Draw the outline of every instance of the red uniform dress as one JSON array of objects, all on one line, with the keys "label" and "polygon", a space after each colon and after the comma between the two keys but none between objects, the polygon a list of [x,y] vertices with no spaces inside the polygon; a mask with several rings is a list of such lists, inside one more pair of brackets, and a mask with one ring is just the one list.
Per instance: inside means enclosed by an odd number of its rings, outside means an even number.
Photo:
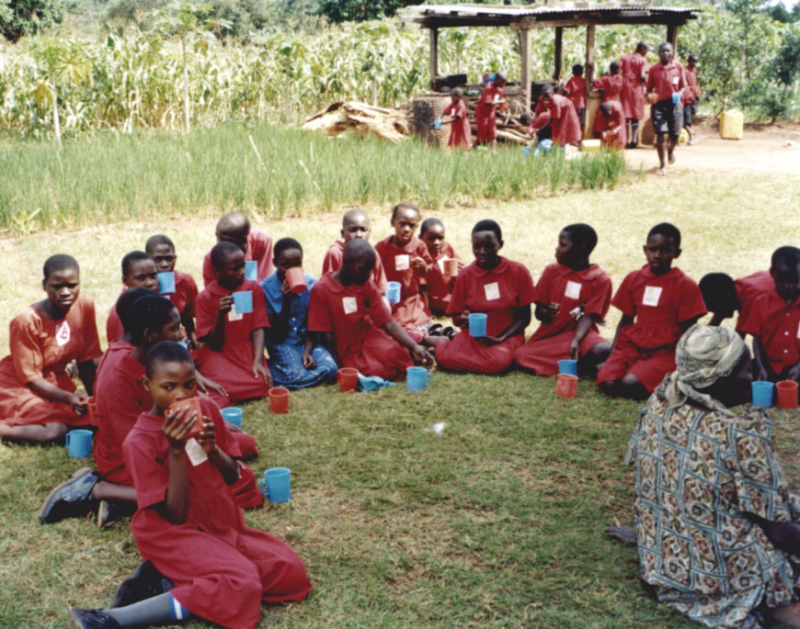
[{"label": "red uniform dress", "polygon": [[739,305],[738,310],[738,316],[736,328],[736,332],[744,332],[744,326],[756,301],[761,295],[775,289],[775,284],[769,270],[755,273],[735,281],[736,295],[737,301]]},{"label": "red uniform dress", "polygon": [[407,368],[414,365],[409,352],[380,327],[392,320],[391,312],[372,280],[363,285],[343,286],[330,275],[324,275],[311,289],[308,319],[308,332],[331,333],[334,338],[341,366],[356,368],[363,375],[380,377],[387,380],[403,380]]},{"label": "red uniform dress", "polygon": [[76,392],[76,386],[66,372],[67,364],[76,359],[79,364],[102,356],[96,325],[94,304],[88,296],[80,295],[63,319],[57,321],[44,318],[32,307],[27,307],[10,321],[9,340],[11,354],[0,361],[0,420],[8,425],[44,424],[52,422],[78,426],[90,424],[92,420],[90,415],[78,416],[69,404],[54,401],[38,396],[26,384],[38,379],[44,379],[50,384],[68,392]]},{"label": "red uniform dress", "polygon": [[564,146],[580,141],[583,136],[581,129],[580,122],[572,102],[567,98],[557,94],[553,94],[546,106],[541,98],[535,111],[540,114],[533,123],[534,128],[541,128],[541,124],[536,126],[545,111],[550,115],[549,121],[552,128],[552,140],[555,145]]},{"label": "red uniform dress", "polygon": [[619,101],[621,98],[621,94],[623,87],[623,76],[620,74],[612,75],[608,74],[594,80],[594,89],[602,89],[604,92],[602,102],[613,101]]},{"label": "red uniform dress", "polygon": [[623,84],[620,98],[625,118],[640,120],[644,118],[645,97],[642,76],[648,66],[645,56],[635,52],[623,54],[620,61]]},{"label": "red uniform dress", "polygon": [[[625,149],[627,142],[627,133],[625,125],[626,120],[621,104],[617,101],[609,101],[612,111],[607,117],[600,108],[598,111],[595,126],[599,123],[600,131],[603,135],[602,142],[604,146],[620,149]],[[606,137],[605,132],[613,129],[619,129],[615,134],[610,134]]]},{"label": "red uniform dress", "polygon": [[[582,307],[584,315],[604,319],[610,306],[612,291],[611,280],[601,268],[594,264],[582,271],[575,271],[557,262],[546,267],[536,286],[536,301],[542,304],[559,303],[560,307],[558,316],[549,323],[542,322],[526,344],[516,350],[514,358],[516,364],[539,375],[547,376],[558,374],[558,361],[569,358],[570,345],[575,335],[578,321],[571,313],[574,309]],[[605,342],[594,323],[581,342],[578,350],[581,358],[597,344]]]},{"label": "red uniform dress", "polygon": [[477,132],[477,142],[482,143],[489,142],[497,138],[496,113],[497,105],[493,103],[497,100],[502,100],[504,95],[504,90],[495,86],[494,82],[489,82],[483,90],[475,112]]},{"label": "red uniform dress", "polygon": [[[264,230],[252,229],[248,235],[247,240],[247,249],[245,252],[245,261],[258,261],[258,282],[271,275],[274,270],[273,261],[273,244],[271,235]],[[205,256],[202,269],[204,284],[207,288],[216,279],[209,250]]]},{"label": "red uniform dress", "polygon": [[461,257],[457,254],[451,244],[447,242],[443,242],[437,258],[433,262],[428,268],[428,274],[427,281],[429,306],[433,314],[441,316],[445,314],[451,300],[450,277],[446,275],[445,270],[444,261],[448,259],[456,259],[462,261]]},{"label": "red uniform dress", "polygon": [[[536,294],[530,273],[523,265],[502,257],[500,263],[492,270],[481,269],[473,262],[461,271],[457,277],[447,314],[456,315],[468,310],[472,313],[484,313],[488,315],[487,332],[488,336],[498,336],[513,324],[515,309],[529,305],[536,301]],[[438,364],[446,370],[490,374],[500,374],[512,366],[515,350],[524,343],[524,331],[500,344],[488,347],[479,342],[465,329],[447,343],[436,347],[436,357]]]},{"label": "red uniform dress", "polygon": [[183,318],[189,318],[194,319],[195,315],[195,302],[198,295],[198,289],[193,277],[189,274],[178,271],[174,271],[175,277],[175,294],[166,295],[175,306]]},{"label": "red uniform dress", "polygon": [[770,378],[770,380],[782,379],[784,372],[800,362],[800,299],[790,306],[778,295],[774,288],[761,295],[756,301],[743,327],[743,331],[759,338],[765,351],[768,366],[777,378]]},{"label": "red uniform dress", "polygon": [[470,122],[465,102],[462,100],[456,104],[451,102],[444,110],[443,115],[451,117],[456,120],[450,124],[451,128],[448,142],[448,146],[454,148],[463,148],[467,149],[471,148],[472,142],[471,129]]},{"label": "red uniform dress", "polygon": [[431,320],[432,314],[420,287],[426,285],[426,279],[416,274],[411,264],[412,259],[420,256],[428,267],[433,265],[433,261],[424,243],[416,237],[412,237],[408,244],[402,247],[392,244],[390,236],[375,245],[375,251],[382,261],[387,280],[401,283],[401,298],[399,304],[392,304],[392,314],[395,319],[417,343],[425,337],[419,326],[426,324]]},{"label": "red uniform dress", "polygon": [[657,93],[658,101],[671,99],[673,92],[681,92],[686,85],[686,79],[684,69],[682,65],[676,61],[672,61],[666,66],[659,62],[651,66],[648,73],[646,88],[647,93],[653,90]]},{"label": "red uniform dress", "polygon": [[[200,348],[197,361],[199,368],[203,375],[222,386],[228,394],[228,399],[212,391],[208,394],[221,408],[246,400],[266,397],[270,390],[262,376],[254,377],[252,370],[254,359],[254,347],[251,336],[256,329],[270,327],[263,290],[257,282],[245,280],[234,292],[224,288],[215,281],[209,283],[196,299],[197,323],[197,338],[202,339],[210,334],[215,326],[220,299],[235,292],[250,291],[252,295],[253,313],[239,314],[233,309],[226,315],[224,332],[225,340],[222,351],[213,351],[206,343]],[[261,358],[266,368],[266,358]]]},{"label": "red uniform dress", "polygon": [[[116,301],[110,311],[106,323],[106,329],[107,341],[109,345],[120,338],[124,332],[124,328],[118,315],[116,309]],[[125,292],[124,289],[120,295]]]},{"label": "red uniform dress", "polygon": [[[332,273],[340,269],[343,264],[343,257],[344,243],[341,241],[336,241],[329,249],[324,259],[323,264],[322,275]],[[375,283],[381,293],[384,294],[388,288],[388,284],[382,263],[380,257],[376,257],[376,262],[371,277],[372,281]]]},{"label": "red uniform dress", "polygon": [[[272,535],[246,526],[242,513],[218,469],[210,462],[201,447],[192,439],[187,444],[185,456],[188,481],[188,515],[184,524],[173,524],[161,517],[155,507],[166,500],[169,482],[169,444],[161,429],[165,418],[142,413],[124,443],[125,461],[133,479],[139,507],[131,522],[131,528],[141,555],[174,583],[171,594],[182,606],[201,618],[225,627],[237,629],[253,629],[261,619],[261,602],[301,601],[312,588],[302,561],[286,543]],[[238,444],[229,438],[217,408],[208,400],[203,400],[203,411],[215,423],[217,446],[230,456],[239,457]]]},{"label": "red uniform dress", "polygon": [[585,79],[581,76],[573,76],[564,84],[564,89],[565,95],[569,98],[576,110],[585,109],[586,105],[586,100]]},{"label": "red uniform dress", "polygon": [[614,381],[629,373],[637,377],[649,392],[653,392],[667,374],[675,370],[675,348],[682,333],[681,324],[703,315],[707,312],[702,295],[696,283],[679,269],[674,267],[665,275],[655,276],[646,264],[641,269],[628,274],[614,296],[612,304],[624,314],[635,318],[635,322],[621,329],[615,348],[598,374],[596,382]]}]

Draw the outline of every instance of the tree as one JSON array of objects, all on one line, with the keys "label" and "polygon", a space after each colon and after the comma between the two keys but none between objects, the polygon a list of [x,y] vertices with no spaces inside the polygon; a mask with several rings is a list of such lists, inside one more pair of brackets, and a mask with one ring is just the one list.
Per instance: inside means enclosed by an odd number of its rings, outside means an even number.
[{"label": "tree", "polygon": [[15,43],[23,36],[39,32],[61,22],[63,18],[64,8],[63,0],[0,0],[0,31],[5,38]]}]

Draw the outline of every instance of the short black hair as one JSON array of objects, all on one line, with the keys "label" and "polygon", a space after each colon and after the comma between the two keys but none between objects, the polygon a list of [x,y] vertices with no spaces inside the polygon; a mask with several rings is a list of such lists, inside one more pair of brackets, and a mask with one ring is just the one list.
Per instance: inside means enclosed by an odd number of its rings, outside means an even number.
[{"label": "short black hair", "polygon": [[345,243],[343,251],[343,260],[345,261],[351,258],[355,258],[359,259],[364,258],[371,258],[373,265],[373,269],[377,258],[377,255],[370,243],[363,239],[354,239]]},{"label": "short black hair", "polygon": [[726,306],[725,301],[736,294],[736,287],[733,278],[724,273],[718,272],[713,272],[703,276],[699,282],[699,287],[707,309],[712,312],[714,312]]},{"label": "short black hair", "polygon": [[126,254],[122,259],[121,267],[123,276],[127,276],[134,264],[144,260],[152,260],[151,256],[145,252],[136,250],[138,251],[132,251]]},{"label": "short black hair", "polygon": [[598,241],[598,237],[594,228],[587,224],[582,223],[566,225],[561,231],[569,233],[573,244],[583,247],[587,250],[587,253],[591,253],[594,249]]},{"label": "short black hair", "polygon": [[218,269],[222,267],[231,255],[242,253],[242,250],[236,245],[228,241],[219,241],[212,249],[210,253],[210,260],[214,269]]},{"label": "short black hair", "polygon": [[663,222],[665,223],[659,223],[650,230],[647,237],[648,241],[653,235],[661,235],[672,239],[677,249],[681,247],[681,233],[678,228],[670,223]]},{"label": "short black hair", "polygon": [[279,240],[275,243],[273,251],[274,253],[274,258],[277,259],[283,251],[294,249],[299,250],[302,256],[303,252],[301,244],[295,239],[288,237]]},{"label": "short black hair", "polygon": [[494,233],[499,241],[502,241],[502,232],[501,228],[497,222],[490,219],[484,219],[477,222],[472,230],[472,235],[473,235],[479,232],[490,231]]},{"label": "short black hair", "polygon": [[169,299],[151,293],[135,300],[128,310],[128,331],[135,345],[141,343],[145,330],[149,329],[154,330],[163,328],[169,322],[170,314],[175,307]]},{"label": "short black hair", "polygon": [[51,273],[70,269],[74,269],[80,272],[80,268],[76,259],[68,254],[56,254],[47,258],[43,266],[43,276],[45,281],[48,279]]},{"label": "short black hair", "polygon": [[409,202],[400,202],[394,206],[391,217],[393,221],[394,220],[398,211],[403,210],[411,210],[415,212],[421,217],[421,212],[417,206]]},{"label": "short black hair", "polygon": [[154,295],[154,291],[141,287],[134,287],[123,292],[118,299],[115,305],[116,312],[125,330],[130,332],[129,312],[133,304],[141,297]]},{"label": "short black hair", "polygon": [[543,86],[541,92],[541,96],[552,96],[554,93],[554,87],[553,85],[548,83]]},{"label": "short black hair", "polygon": [[152,378],[156,365],[167,363],[181,363],[192,364],[194,367],[194,362],[188,350],[180,344],[172,341],[161,341],[152,347],[148,352],[145,364],[147,377]]},{"label": "short black hair", "polygon": [[698,57],[694,54],[689,54],[687,58],[687,62],[696,61],[694,62],[698,61]]},{"label": "short black hair", "polygon": [[533,115],[529,112],[524,112],[520,117],[520,121],[522,125],[528,126],[533,120]]},{"label": "short black hair", "polygon": [[150,256],[158,246],[165,245],[175,251],[175,247],[173,241],[165,235],[161,234],[157,234],[150,237],[146,243],[145,250]]},{"label": "short black hair", "polygon": [[781,264],[790,268],[795,268],[800,266],[800,249],[793,246],[782,246],[774,251],[771,258],[771,267],[775,267]]},{"label": "short black hair", "polygon": [[617,61],[612,61],[609,67],[611,73],[614,74],[620,69],[620,63]]},{"label": "short black hair", "polygon": [[637,43],[636,51],[638,52],[645,51],[649,50],[649,45],[646,41],[641,41]]},{"label": "short black hair", "polygon": [[420,237],[429,230],[436,226],[441,226],[444,230],[444,224],[440,219],[432,217],[424,220],[420,227]]},{"label": "short black hair", "polygon": [[579,64],[575,64],[572,68],[573,75],[578,76],[579,76],[583,75],[584,69],[583,65]]}]

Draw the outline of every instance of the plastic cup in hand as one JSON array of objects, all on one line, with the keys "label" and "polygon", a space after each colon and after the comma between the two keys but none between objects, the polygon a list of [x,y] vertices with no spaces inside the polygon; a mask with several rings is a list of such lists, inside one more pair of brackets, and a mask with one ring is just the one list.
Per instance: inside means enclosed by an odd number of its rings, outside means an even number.
[{"label": "plastic cup in hand", "polygon": [[680,104],[682,96],[681,92],[673,92],[672,95],[672,102],[675,106],[676,105]]},{"label": "plastic cup in hand", "polygon": [[288,502],[291,497],[291,473],[289,468],[271,468],[264,473],[264,477],[259,480],[259,485],[264,496],[272,503],[279,503]]},{"label": "plastic cup in hand", "polygon": [[271,413],[280,414],[284,414],[288,413],[289,407],[289,390],[283,387],[272,387],[269,392],[269,405]]},{"label": "plastic cup in hand", "polygon": [[566,399],[573,399],[576,395],[578,380],[577,376],[566,374],[558,374],[557,379],[556,396]]},{"label": "plastic cup in hand", "polygon": [[398,282],[388,282],[388,288],[386,294],[388,301],[392,304],[399,304],[401,297],[401,284]]},{"label": "plastic cup in hand", "polygon": [[340,388],[340,392],[344,393],[349,392],[353,392],[357,390],[358,382],[358,370],[354,368],[342,368],[338,370],[337,379]]},{"label": "plastic cup in hand", "polygon": [[437,130],[441,129],[442,125],[442,123],[440,119],[436,119],[435,121],[434,119],[434,129]]},{"label": "plastic cup in hand", "polygon": [[777,400],[777,404],[779,408],[790,409],[798,407],[798,382],[789,380],[784,381],[781,381],[776,384]]},{"label": "plastic cup in hand", "polygon": [[65,442],[68,452],[70,458],[86,458],[92,455],[92,441],[93,433],[89,430],[78,429],[69,431],[66,435]]},{"label": "plastic cup in hand", "polygon": [[452,258],[444,260],[444,268],[445,272],[448,277],[456,277],[459,272],[458,262],[459,263],[458,259]]},{"label": "plastic cup in hand", "polygon": [[239,292],[234,292],[232,295],[235,309],[237,314],[247,314],[253,312],[253,300],[251,291],[241,291]]},{"label": "plastic cup in hand", "polygon": [[481,313],[469,313],[468,318],[469,329],[471,337],[485,337],[487,333],[487,325],[488,315]]},{"label": "plastic cup in hand", "polygon": [[254,281],[258,281],[258,261],[245,261],[245,279]]},{"label": "plastic cup in hand", "polygon": [[169,271],[158,273],[158,287],[160,295],[165,295],[174,294],[176,291],[175,276],[174,272]]},{"label": "plastic cup in hand", "polygon": [[196,419],[187,436],[187,439],[195,438],[203,431],[204,425],[204,419],[199,397],[192,397],[174,403],[170,405],[169,410],[179,411],[185,408],[189,409],[183,419],[189,418],[194,413],[196,413]]},{"label": "plastic cup in hand", "polygon": [[568,360],[558,360],[559,373],[567,375],[578,376],[578,361],[570,359]]},{"label": "plastic cup in hand", "polygon": [[221,414],[223,419],[227,422],[231,424],[235,425],[239,428],[242,428],[243,420],[243,412],[241,408],[235,407],[228,407],[221,410]]},{"label": "plastic cup in hand", "polygon": [[407,389],[410,391],[419,391],[425,389],[430,383],[432,379],[432,373],[423,367],[414,366],[407,368]]},{"label": "plastic cup in hand", "polygon": [[751,383],[752,391],[752,400],[753,404],[765,407],[771,407],[773,403],[773,391],[774,387],[773,383],[765,381],[755,381]]},{"label": "plastic cup in hand", "polygon": [[297,294],[301,294],[307,290],[307,285],[303,269],[299,267],[294,267],[287,270],[285,274],[286,280],[292,293]]},{"label": "plastic cup in hand", "polygon": [[188,342],[184,341],[178,341],[178,344],[187,350],[189,349],[189,345]]}]

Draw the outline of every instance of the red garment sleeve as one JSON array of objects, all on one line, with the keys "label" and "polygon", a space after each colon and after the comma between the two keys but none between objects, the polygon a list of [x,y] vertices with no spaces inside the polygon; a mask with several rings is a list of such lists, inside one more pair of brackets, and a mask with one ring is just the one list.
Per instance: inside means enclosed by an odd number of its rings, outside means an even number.
[{"label": "red garment sleeve", "polygon": [[219,448],[229,456],[233,458],[242,458],[242,453],[238,441],[232,434],[222,417],[218,407],[211,399],[203,395],[200,395],[201,407],[204,417],[207,417],[215,425],[215,440]]},{"label": "red garment sleeve", "polygon": [[762,313],[766,304],[767,295],[760,295],[754,302],[747,317],[742,323],[740,327],[741,331],[752,336],[762,336]]},{"label": "red garment sleeve", "polygon": [[530,305],[536,301],[537,295],[530,272],[523,265],[519,265],[516,270],[515,275],[515,281],[517,296],[517,307],[522,307]]},{"label": "red garment sleeve", "polygon": [[621,311],[622,313],[631,317],[635,317],[636,313],[636,308],[631,291],[632,276],[637,272],[634,272],[627,275],[620,286],[613,298],[611,304]]},{"label": "red garment sleeve", "polygon": [[454,114],[455,104],[451,102],[451,103],[447,105],[443,111],[443,115],[449,115],[453,114],[455,118]]},{"label": "red garment sleeve", "polygon": [[323,262],[322,271],[322,275],[336,271],[339,268],[340,264],[335,264],[335,257],[334,253],[333,248],[330,248],[326,254]]},{"label": "red garment sleeve", "polygon": [[612,283],[609,277],[606,275],[598,278],[591,283],[591,291],[589,297],[584,305],[584,313],[587,315],[595,315],[604,320],[611,305],[612,289]]},{"label": "red garment sleeve", "polygon": [[548,265],[543,271],[541,276],[535,286],[536,296],[536,301],[540,303],[545,303],[549,300],[550,286],[556,271],[552,265]]},{"label": "red garment sleeve", "polygon": [[706,314],[708,312],[701,292],[697,284],[689,278],[684,278],[682,282],[680,303],[679,304],[679,322],[684,322]]},{"label": "red garment sleeve", "polygon": [[648,72],[648,75],[646,85],[646,91],[649,92],[654,88],[655,84],[654,74],[653,67],[651,67]]},{"label": "red garment sleeve", "polygon": [[451,316],[462,313],[466,309],[467,283],[466,273],[463,271],[459,273],[456,279],[451,297],[451,299],[446,311],[446,316]]},{"label": "red garment sleeve", "polygon": [[391,312],[379,290],[371,279],[367,284],[368,312],[374,324],[379,327],[386,325],[393,318]]},{"label": "red garment sleeve", "polygon": [[37,322],[34,316],[17,315],[10,323],[9,343],[16,376],[21,383],[26,384],[43,377],[44,359],[37,332]]},{"label": "red garment sleeve", "polygon": [[[167,455],[163,461],[159,461],[159,457],[154,445],[141,434],[136,434],[131,438],[126,439],[123,445],[123,450],[126,466],[135,487],[137,502],[140,509],[151,507],[165,501],[169,484],[169,469]],[[158,435],[161,439],[165,437]]]},{"label": "red garment sleeve", "polygon": [[388,289],[388,283],[382,261],[376,257],[376,263],[375,268],[373,271],[373,275],[376,275],[378,280],[376,283],[381,294],[385,294]]},{"label": "red garment sleeve", "polygon": [[210,252],[205,255],[203,262],[202,273],[204,284],[206,287],[213,282],[216,278],[211,261]]},{"label": "red garment sleeve", "polygon": [[93,360],[102,355],[96,321],[94,304],[92,300],[87,298],[83,304],[81,312],[81,324],[83,333],[84,341],[83,349],[77,359],[78,364]]},{"label": "red garment sleeve", "polygon": [[254,283],[250,286],[253,299],[253,313],[251,324],[251,330],[271,327],[269,317],[266,306],[265,296],[263,291],[259,285]]},{"label": "red garment sleeve", "polygon": [[203,338],[212,332],[216,323],[217,310],[215,306],[217,302],[207,290],[198,295],[196,302],[196,333],[198,338]]},{"label": "red garment sleeve", "polygon": [[190,318],[195,318],[195,306],[198,294],[198,290],[197,285],[192,276],[187,274],[186,277],[186,282],[187,284],[186,295],[187,300],[183,315]]},{"label": "red garment sleeve", "polygon": [[333,331],[332,313],[330,312],[326,297],[326,291],[322,281],[319,281],[312,287],[310,295],[307,327],[309,332],[314,332],[329,333]]}]

